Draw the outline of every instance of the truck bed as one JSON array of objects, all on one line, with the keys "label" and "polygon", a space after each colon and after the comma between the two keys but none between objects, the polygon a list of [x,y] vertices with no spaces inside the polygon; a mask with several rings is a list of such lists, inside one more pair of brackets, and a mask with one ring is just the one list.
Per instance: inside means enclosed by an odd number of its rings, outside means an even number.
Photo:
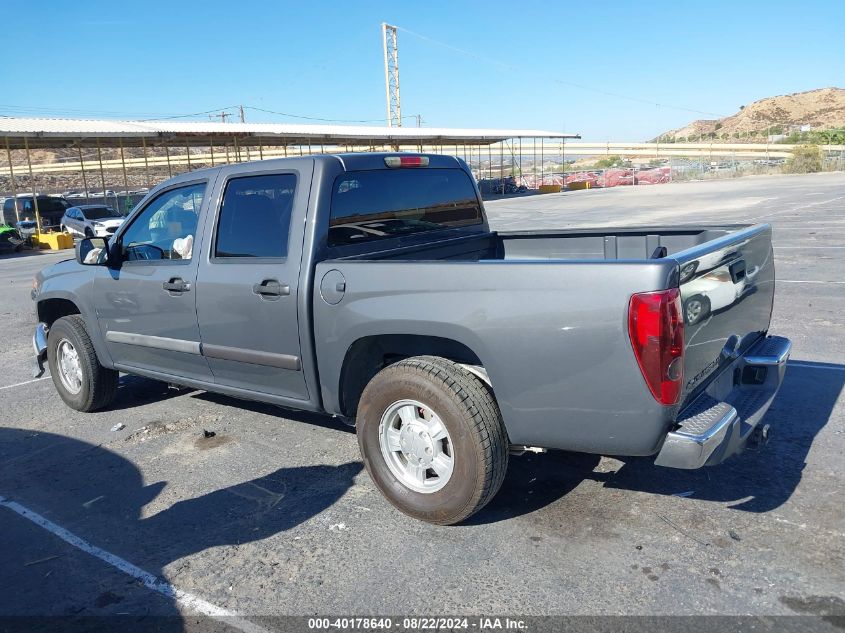
[{"label": "truck bed", "polygon": [[[583,229],[568,230],[495,232],[479,235],[465,236],[454,239],[416,244],[411,239],[404,247],[343,257],[349,260],[378,260],[385,259],[409,261],[456,260],[468,261],[491,260],[642,260],[653,259],[659,247],[666,247],[668,257],[749,227],[746,225],[724,225],[719,226],[667,228],[663,227]],[[422,236],[414,236],[417,241]]]},{"label": "truck bed", "polygon": [[[320,367],[341,367],[345,350],[359,337],[413,333],[456,340],[473,352],[488,373],[513,443],[608,454],[653,455],[682,408],[691,402],[731,363],[731,356],[723,354],[727,344],[735,355],[748,349],[768,331],[774,284],[770,226],[718,226],[490,233],[420,244],[425,234],[413,236],[397,248],[320,262],[316,268],[314,312],[316,331],[333,331],[332,323],[344,322],[343,336],[316,344]],[[632,294],[680,286],[683,306],[702,305],[685,327],[684,389],[677,407],[659,406],[645,387],[627,333],[628,304]],[[329,271],[345,282],[343,298],[334,306],[320,300],[320,281]],[[327,407],[340,410],[336,375],[320,374]]]}]

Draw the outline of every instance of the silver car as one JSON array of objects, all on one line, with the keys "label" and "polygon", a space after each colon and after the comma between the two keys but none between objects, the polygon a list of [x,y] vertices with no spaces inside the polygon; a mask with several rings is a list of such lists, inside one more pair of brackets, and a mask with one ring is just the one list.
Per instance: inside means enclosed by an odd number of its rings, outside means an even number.
[{"label": "silver car", "polygon": [[82,237],[110,237],[126,219],[111,207],[100,205],[81,205],[68,208],[61,220],[62,230]]}]

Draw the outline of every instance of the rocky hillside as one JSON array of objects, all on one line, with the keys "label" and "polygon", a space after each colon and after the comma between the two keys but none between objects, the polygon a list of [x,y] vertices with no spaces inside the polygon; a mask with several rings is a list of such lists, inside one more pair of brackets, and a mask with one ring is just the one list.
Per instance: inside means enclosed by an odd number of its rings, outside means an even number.
[{"label": "rocky hillside", "polygon": [[682,141],[703,140],[761,142],[766,140],[767,135],[788,134],[808,125],[811,130],[838,128],[845,127],[845,89],[832,87],[761,99],[743,107],[736,114],[716,120],[697,120],[681,128],[665,132],[658,139]]}]

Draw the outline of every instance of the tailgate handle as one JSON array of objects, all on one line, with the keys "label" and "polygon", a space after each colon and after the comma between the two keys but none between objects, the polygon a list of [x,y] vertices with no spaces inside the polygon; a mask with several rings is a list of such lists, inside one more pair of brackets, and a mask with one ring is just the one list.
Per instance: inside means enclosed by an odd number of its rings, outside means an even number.
[{"label": "tailgate handle", "polygon": [[744,260],[740,260],[730,265],[729,269],[732,280],[735,284],[740,282],[744,280],[746,276],[746,264]]}]

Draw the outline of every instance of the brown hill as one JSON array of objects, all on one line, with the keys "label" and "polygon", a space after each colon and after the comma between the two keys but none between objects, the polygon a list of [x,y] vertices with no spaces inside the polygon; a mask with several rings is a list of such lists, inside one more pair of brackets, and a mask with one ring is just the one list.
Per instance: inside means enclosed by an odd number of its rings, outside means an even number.
[{"label": "brown hill", "polygon": [[677,141],[695,139],[728,141],[761,142],[770,134],[787,134],[807,126],[813,130],[845,127],[845,89],[832,87],[761,99],[741,108],[736,114],[716,120],[697,120],[683,127],[665,132],[658,139],[673,139]]}]

